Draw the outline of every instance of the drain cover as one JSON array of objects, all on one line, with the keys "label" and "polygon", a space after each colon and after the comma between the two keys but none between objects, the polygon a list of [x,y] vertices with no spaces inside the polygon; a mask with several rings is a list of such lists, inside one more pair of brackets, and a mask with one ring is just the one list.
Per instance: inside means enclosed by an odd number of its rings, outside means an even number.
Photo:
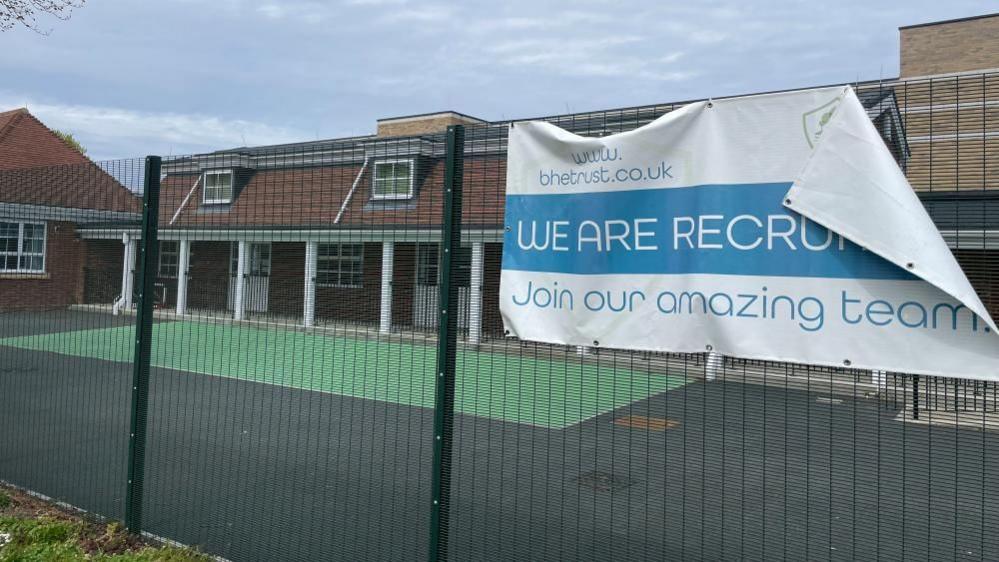
[{"label": "drain cover", "polygon": [[664,431],[680,425],[678,421],[665,418],[643,416],[641,415],[633,415],[614,419],[612,423],[619,426],[637,429],[642,429],[652,431]]},{"label": "drain cover", "polygon": [[602,492],[621,489],[631,485],[635,482],[628,478],[601,471],[591,471],[578,477],[577,481],[580,486]]}]

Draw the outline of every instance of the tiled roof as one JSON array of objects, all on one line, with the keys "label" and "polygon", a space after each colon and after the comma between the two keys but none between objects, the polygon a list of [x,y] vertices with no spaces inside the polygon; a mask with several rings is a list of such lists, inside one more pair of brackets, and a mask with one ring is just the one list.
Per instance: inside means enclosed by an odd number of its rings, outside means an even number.
[{"label": "tiled roof", "polygon": [[18,169],[51,165],[80,164],[88,162],[87,158],[60,138],[24,108],[0,113],[0,170]]},{"label": "tiled roof", "polygon": [[[245,147],[171,159],[164,163],[165,178],[161,191],[161,226],[169,228],[300,228],[304,229],[436,227],[441,223],[443,204],[443,132],[397,137],[366,136],[250,148]],[[463,179],[463,227],[491,228],[503,227],[506,143],[510,122],[486,122],[466,128]],[[632,130],[690,102],[679,102],[621,110],[590,112],[542,118],[580,135],[597,136]],[[372,199],[371,163],[382,158],[416,158],[421,169],[412,200],[378,201]],[[199,180],[202,170],[229,168],[242,170],[232,205],[205,205]],[[879,83],[864,83],[857,92],[871,119],[899,118],[894,90]],[[898,126],[899,138],[886,139],[903,166],[908,154],[903,131]],[[365,161],[370,164],[358,179]]]},{"label": "tiled roof", "polygon": [[[241,227],[358,228],[362,229],[435,227],[441,224],[443,209],[443,159],[432,159],[426,163],[411,200],[393,201],[372,201],[370,164],[361,176],[362,164],[259,170],[254,172],[230,205],[204,204],[200,175],[194,172],[167,175],[160,186],[160,226],[166,228],[198,228],[205,229]],[[503,190],[496,187],[505,183],[505,160],[469,158],[465,160],[463,224],[467,227],[497,227],[503,220]],[[356,180],[357,185],[346,206],[343,206]],[[335,221],[342,207],[340,222]]]},{"label": "tiled roof", "polygon": [[7,203],[127,212],[137,212],[141,206],[137,197],[111,176],[58,136],[25,109],[0,112],[0,202]]}]

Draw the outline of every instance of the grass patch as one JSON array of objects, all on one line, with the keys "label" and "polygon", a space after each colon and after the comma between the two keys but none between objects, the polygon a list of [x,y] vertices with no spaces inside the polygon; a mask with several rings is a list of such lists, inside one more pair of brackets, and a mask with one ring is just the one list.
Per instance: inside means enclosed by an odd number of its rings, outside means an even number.
[{"label": "grass patch", "polygon": [[0,498],[5,498],[5,504],[0,499],[0,562],[206,562],[214,559],[190,549],[152,545],[143,538],[127,533],[119,523],[99,524],[25,494],[0,488]]}]

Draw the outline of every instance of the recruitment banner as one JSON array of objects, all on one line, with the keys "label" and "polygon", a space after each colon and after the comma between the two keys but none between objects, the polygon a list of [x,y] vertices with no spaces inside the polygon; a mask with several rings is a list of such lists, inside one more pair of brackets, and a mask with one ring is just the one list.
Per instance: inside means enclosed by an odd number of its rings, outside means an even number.
[{"label": "recruitment banner", "polygon": [[516,122],[509,131],[505,229],[500,296],[501,310],[507,334],[525,339],[560,344],[674,352],[712,351],[739,357],[902,372],[999,380],[999,339],[989,315],[851,88],[838,87],[693,103],[632,131],[599,138],[582,137],[544,122]]}]

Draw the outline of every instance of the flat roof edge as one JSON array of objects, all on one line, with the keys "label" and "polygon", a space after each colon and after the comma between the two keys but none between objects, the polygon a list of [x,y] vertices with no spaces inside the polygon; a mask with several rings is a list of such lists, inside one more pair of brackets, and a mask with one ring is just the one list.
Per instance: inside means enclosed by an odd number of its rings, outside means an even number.
[{"label": "flat roof edge", "polygon": [[994,13],[944,20],[907,25],[908,26],[901,26],[897,29],[902,30],[939,25],[950,24],[995,17],[999,17],[999,12]]}]

